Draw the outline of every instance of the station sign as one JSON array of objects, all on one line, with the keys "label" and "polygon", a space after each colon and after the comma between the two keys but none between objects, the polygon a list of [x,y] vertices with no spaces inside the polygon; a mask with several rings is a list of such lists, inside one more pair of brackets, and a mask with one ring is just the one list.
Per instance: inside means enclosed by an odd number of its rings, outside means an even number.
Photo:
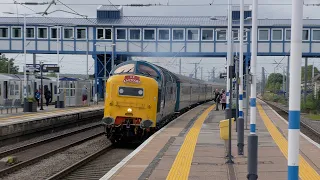
[{"label": "station sign", "polygon": [[220,73],[220,79],[223,79],[227,77],[227,73]]},{"label": "station sign", "polygon": [[[60,67],[56,64],[43,64],[42,72],[50,72],[59,73],[60,71]],[[28,64],[27,63],[26,68],[35,72],[40,72],[41,66],[40,64]]]},{"label": "station sign", "polygon": [[136,83],[136,84],[140,83],[140,77],[138,76],[130,75],[126,75],[124,78],[123,82],[126,83]]}]

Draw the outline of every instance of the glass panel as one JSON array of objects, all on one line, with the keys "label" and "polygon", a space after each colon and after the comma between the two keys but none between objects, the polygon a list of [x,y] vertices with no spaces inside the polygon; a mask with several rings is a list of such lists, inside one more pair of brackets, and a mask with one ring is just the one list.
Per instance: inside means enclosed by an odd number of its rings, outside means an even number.
[{"label": "glass panel", "polygon": [[21,38],[21,28],[17,28],[19,27],[15,28],[12,28],[13,33],[12,31],[12,37],[17,38]]},{"label": "glass panel", "polygon": [[16,83],[15,88],[15,95],[17,95],[17,90],[19,93],[19,87]]},{"label": "glass panel", "polygon": [[155,30],[151,29],[153,30],[144,30],[144,39],[147,40],[155,40]]},{"label": "glass panel", "polygon": [[34,32],[35,34],[34,29],[35,28],[26,28],[26,37],[29,38],[34,38],[35,36]]},{"label": "glass panel", "polygon": [[130,32],[130,39],[133,40],[140,40],[140,29],[131,29]]},{"label": "glass panel", "polygon": [[213,40],[213,29],[211,30],[202,30],[202,40]]},{"label": "glass panel", "polygon": [[217,31],[217,40],[226,40],[226,30],[219,30],[221,31]]},{"label": "glass panel", "polygon": [[86,29],[77,29],[77,39],[86,39]]},{"label": "glass panel", "polygon": [[14,85],[12,84],[10,84],[10,95],[14,95]]},{"label": "glass panel", "polygon": [[38,28],[38,38],[47,38],[47,28]]},{"label": "glass panel", "polygon": [[232,30],[233,34],[234,41],[238,41],[239,39],[239,31],[237,30]]},{"label": "glass panel", "polygon": [[3,38],[7,38],[8,36],[8,28],[0,28],[0,37]]},{"label": "glass panel", "polygon": [[[52,28],[51,31],[51,38],[56,39],[57,37],[57,28]],[[58,32],[59,35],[59,39],[60,37],[60,29],[58,29],[59,33]]]},{"label": "glass panel", "polygon": [[309,39],[309,30],[303,30],[302,40],[306,41],[307,40]]},{"label": "glass panel", "polygon": [[104,29],[97,29],[97,39],[105,38],[104,37]]},{"label": "glass panel", "polygon": [[112,30],[110,29],[105,29],[105,39],[110,40],[112,39]]},{"label": "glass panel", "polygon": [[259,30],[259,38],[257,39],[262,40],[269,40],[269,31],[267,30]]},{"label": "glass panel", "polygon": [[117,39],[120,40],[126,40],[126,29],[117,29]]},{"label": "glass panel", "polygon": [[195,41],[199,40],[199,30],[197,29],[191,29],[193,30],[188,30],[188,40],[195,40]]},{"label": "glass panel", "polygon": [[159,40],[169,40],[170,36],[170,30],[168,29],[169,30],[165,29],[167,30],[163,29],[162,29],[160,30],[159,31]]},{"label": "glass panel", "polygon": [[144,90],[141,88],[125,87],[119,87],[119,95],[126,96],[138,96],[142,97],[144,93]]},{"label": "glass panel", "polygon": [[272,40],[282,40],[282,30],[273,30],[272,36]]},{"label": "glass panel", "polygon": [[134,70],[135,64],[126,64],[124,65],[119,67],[115,70],[113,74],[117,74],[130,72],[130,73],[134,72]]},{"label": "glass panel", "polygon": [[142,74],[147,75],[154,77],[158,77],[158,75],[156,71],[152,68],[148,66],[143,65],[139,65],[138,68],[138,72]]},{"label": "glass panel", "polygon": [[286,40],[291,40],[291,30],[286,30]]},{"label": "glass panel", "polygon": [[67,29],[64,29],[64,38],[68,39],[72,39],[70,38],[74,37],[73,34],[73,29],[69,28],[65,28]]},{"label": "glass panel", "polygon": [[313,30],[313,40],[320,40],[320,30]]},{"label": "glass panel", "polygon": [[180,29],[182,30],[173,30],[173,40],[184,40],[184,30]]}]

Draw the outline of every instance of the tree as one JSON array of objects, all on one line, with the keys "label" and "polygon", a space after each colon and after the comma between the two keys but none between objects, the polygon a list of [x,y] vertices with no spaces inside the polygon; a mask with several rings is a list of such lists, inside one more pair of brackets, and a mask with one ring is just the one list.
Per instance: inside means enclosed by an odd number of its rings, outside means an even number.
[{"label": "tree", "polygon": [[[312,77],[312,69],[313,65],[308,65],[307,68],[307,80],[310,81]],[[301,80],[304,81],[305,66],[304,66],[302,67],[301,68]],[[315,67],[314,72],[316,74],[320,73],[318,72],[320,71],[316,68],[318,67]]]},{"label": "tree", "polygon": [[[6,55],[3,54],[1,55],[0,56],[0,73],[4,73],[17,74],[19,70],[19,67],[14,65],[14,59],[10,59],[4,56]],[[9,69],[8,67],[9,64]]]},{"label": "tree", "polygon": [[280,90],[282,86],[283,80],[283,75],[279,73],[271,73],[268,77],[266,88],[267,90],[274,91]]}]

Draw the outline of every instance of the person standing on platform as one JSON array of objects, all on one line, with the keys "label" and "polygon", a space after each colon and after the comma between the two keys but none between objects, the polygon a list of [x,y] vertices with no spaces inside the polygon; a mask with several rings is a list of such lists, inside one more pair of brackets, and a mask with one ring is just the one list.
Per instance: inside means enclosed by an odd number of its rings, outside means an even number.
[{"label": "person standing on platform", "polygon": [[217,111],[219,111],[219,106],[218,108],[220,101],[220,91],[219,93],[218,89],[216,89],[215,94],[216,110]]},{"label": "person standing on platform", "polygon": [[85,84],[84,87],[82,89],[82,96],[83,106],[87,105],[86,104],[87,98],[87,88]]},{"label": "person standing on platform", "polygon": [[221,97],[222,110],[225,110],[226,108],[226,94],[224,90],[222,90]]},{"label": "person standing on platform", "polygon": [[40,102],[39,104],[41,95],[38,89],[36,89],[35,94],[35,98],[38,104],[38,106],[40,106]]},{"label": "person standing on platform", "polygon": [[51,92],[46,85],[45,88],[44,93],[46,101],[46,106],[48,106],[50,102],[51,96]]}]

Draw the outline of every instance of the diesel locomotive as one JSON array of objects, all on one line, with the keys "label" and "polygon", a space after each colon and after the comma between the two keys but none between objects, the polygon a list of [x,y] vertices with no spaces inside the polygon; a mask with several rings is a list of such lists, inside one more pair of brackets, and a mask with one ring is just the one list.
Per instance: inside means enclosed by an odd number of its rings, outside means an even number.
[{"label": "diesel locomotive", "polygon": [[105,133],[108,139],[113,143],[127,141],[131,142],[137,140],[142,141],[168,122],[171,116],[178,112],[180,112],[202,102],[213,100],[215,89],[225,88],[225,84],[218,84],[191,78],[173,73],[164,68],[145,61],[128,61],[118,65],[113,69],[109,78],[106,83],[105,106],[102,122],[105,128]]}]

